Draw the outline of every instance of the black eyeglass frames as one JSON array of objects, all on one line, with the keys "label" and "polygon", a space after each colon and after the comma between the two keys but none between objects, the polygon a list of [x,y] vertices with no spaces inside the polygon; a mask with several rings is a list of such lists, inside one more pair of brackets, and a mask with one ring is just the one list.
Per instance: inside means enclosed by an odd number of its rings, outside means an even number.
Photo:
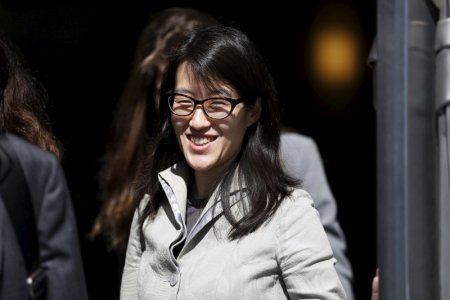
[{"label": "black eyeglass frames", "polygon": [[244,96],[237,99],[221,97],[215,97],[209,98],[202,100],[198,100],[186,95],[178,93],[173,93],[168,96],[168,101],[169,107],[172,113],[179,116],[188,116],[192,114],[197,106],[197,105],[201,105],[202,109],[206,116],[212,119],[223,119],[227,117],[231,114],[234,109],[236,105],[244,101]]}]

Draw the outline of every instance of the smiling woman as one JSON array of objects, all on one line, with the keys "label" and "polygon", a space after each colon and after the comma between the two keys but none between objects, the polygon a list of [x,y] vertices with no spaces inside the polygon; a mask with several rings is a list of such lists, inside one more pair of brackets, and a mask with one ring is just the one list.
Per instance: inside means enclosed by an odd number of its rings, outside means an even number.
[{"label": "smiling woman", "polygon": [[[209,196],[225,168],[229,166],[237,157],[247,128],[258,120],[260,113],[260,105],[255,105],[251,108],[247,108],[238,100],[230,100],[234,97],[238,98],[238,94],[224,83],[219,82],[213,98],[206,99],[203,103],[189,100],[188,96],[175,98],[168,103],[172,113],[172,123],[177,139],[187,163],[195,172],[195,183],[191,194],[201,198]],[[190,65],[186,62],[180,65],[177,71],[175,91],[182,91],[191,95],[196,95],[204,97],[208,96],[208,90],[203,86],[195,83]],[[187,106],[191,108],[188,116],[183,112],[181,117],[177,112]],[[177,104],[176,99],[180,102],[189,104]]]},{"label": "smiling woman", "polygon": [[271,76],[252,42],[240,31],[230,27],[214,26],[196,30],[170,59],[160,90],[160,99],[169,99],[160,102],[158,122],[149,139],[148,152],[141,176],[141,200],[132,223],[121,287],[121,299],[156,298],[207,299],[297,299],[306,296],[321,299],[345,299],[345,294],[334,267],[335,260],[317,212],[308,193],[295,187],[298,183],[284,173],[279,156],[279,120],[275,88]]}]

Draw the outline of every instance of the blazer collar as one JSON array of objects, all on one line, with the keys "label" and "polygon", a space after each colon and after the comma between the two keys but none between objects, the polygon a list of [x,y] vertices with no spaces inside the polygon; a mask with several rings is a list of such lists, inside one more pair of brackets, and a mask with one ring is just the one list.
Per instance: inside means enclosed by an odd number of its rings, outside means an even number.
[{"label": "blazer collar", "polygon": [[173,211],[176,216],[178,211],[184,224],[186,222],[185,218],[186,212],[188,190],[189,172],[189,168],[185,162],[180,162],[159,173],[159,180],[165,192]]},{"label": "blazer collar", "polygon": [[[188,193],[189,168],[185,162],[180,162],[159,173],[159,178],[176,219],[186,225],[186,205]],[[186,243],[213,219],[223,213],[223,208],[221,203],[217,196],[218,192],[218,188],[217,186],[214,192],[213,192],[195,225],[190,233],[186,233],[188,234]],[[243,199],[245,198],[245,183],[240,182],[238,174],[238,167],[237,167],[233,176],[233,179],[230,191],[230,204],[233,208],[233,212],[238,218],[240,214],[240,210],[235,205]]]},{"label": "blazer collar", "polygon": [[[180,209],[180,213],[182,214],[184,218],[186,211],[186,203],[188,195],[189,170],[189,166],[184,161],[175,164],[163,171],[159,172],[159,180],[165,182],[170,188],[177,200],[177,203]],[[242,197],[237,196],[241,190],[245,190],[245,183],[239,180],[238,166],[235,170],[230,191],[230,195],[232,199],[232,203],[239,201]],[[213,206],[218,202],[217,198],[218,190],[218,186],[216,188],[210,197],[205,207],[204,211],[206,211]]]}]

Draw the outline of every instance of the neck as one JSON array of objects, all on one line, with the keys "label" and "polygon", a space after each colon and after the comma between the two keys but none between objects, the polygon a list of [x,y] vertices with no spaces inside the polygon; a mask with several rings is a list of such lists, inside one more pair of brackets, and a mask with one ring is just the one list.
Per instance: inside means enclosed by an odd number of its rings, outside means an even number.
[{"label": "neck", "polygon": [[212,193],[217,183],[216,178],[218,177],[213,177],[203,175],[205,174],[200,174],[197,172],[195,172],[195,184],[194,182],[192,193],[193,197],[198,198],[208,198]]},{"label": "neck", "polygon": [[209,198],[217,185],[221,180],[221,178],[224,174],[227,168],[225,167],[218,170],[210,171],[195,171],[195,182],[193,186],[192,193],[193,197],[198,198]]}]

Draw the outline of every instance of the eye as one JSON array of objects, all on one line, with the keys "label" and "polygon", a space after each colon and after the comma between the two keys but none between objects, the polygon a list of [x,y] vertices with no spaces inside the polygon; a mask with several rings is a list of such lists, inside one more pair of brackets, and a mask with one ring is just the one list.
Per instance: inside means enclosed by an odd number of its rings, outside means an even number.
[{"label": "eye", "polygon": [[230,106],[231,105],[230,102],[224,99],[212,99],[207,102],[208,109],[222,109]]},{"label": "eye", "polygon": [[175,105],[180,106],[188,106],[192,105],[193,101],[185,96],[181,95],[175,95],[174,99],[173,101]]}]

